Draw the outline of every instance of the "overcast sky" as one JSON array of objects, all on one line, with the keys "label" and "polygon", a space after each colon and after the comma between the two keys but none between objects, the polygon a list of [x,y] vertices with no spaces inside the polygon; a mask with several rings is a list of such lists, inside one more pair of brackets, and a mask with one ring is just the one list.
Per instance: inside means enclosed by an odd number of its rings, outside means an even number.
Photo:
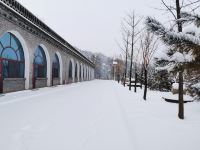
[{"label": "overcast sky", "polygon": [[161,0],[55,0],[18,0],[21,4],[27,8],[48,25],[66,40],[73,45],[81,49],[96,52],[101,52],[108,56],[112,56],[120,52],[119,48],[115,41],[120,39],[121,25],[121,21],[124,16],[129,12],[133,10],[138,14],[145,16],[150,15],[158,18],[161,16],[161,12],[153,8],[155,7],[157,8],[161,7]]}]

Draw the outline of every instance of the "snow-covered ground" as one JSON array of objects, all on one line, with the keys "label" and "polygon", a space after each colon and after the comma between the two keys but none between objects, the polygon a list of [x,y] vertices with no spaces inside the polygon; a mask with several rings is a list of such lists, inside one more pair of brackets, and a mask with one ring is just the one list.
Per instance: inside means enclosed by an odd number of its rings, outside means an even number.
[{"label": "snow-covered ground", "polygon": [[142,99],[143,91],[138,89],[138,93],[131,92],[126,88],[114,81],[107,81],[95,80],[88,82],[80,83],[55,87],[43,88],[38,90],[32,91],[31,90],[7,94],[0,97],[0,150],[180,150],[200,150],[200,144],[199,140],[200,130],[200,103],[196,102],[185,104],[185,120],[179,120],[177,116],[178,106],[179,105],[165,102],[161,97],[168,93],[153,92],[149,90],[147,102]]}]

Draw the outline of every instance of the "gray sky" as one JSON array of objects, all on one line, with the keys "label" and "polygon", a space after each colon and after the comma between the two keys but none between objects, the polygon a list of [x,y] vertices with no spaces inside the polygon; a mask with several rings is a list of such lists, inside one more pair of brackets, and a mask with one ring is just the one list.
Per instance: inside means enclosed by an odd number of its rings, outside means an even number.
[{"label": "gray sky", "polygon": [[88,50],[94,52],[101,52],[108,56],[112,56],[120,52],[120,51],[115,41],[120,39],[121,25],[121,21],[125,14],[135,10],[137,14],[144,15],[144,16],[149,15],[159,18],[161,12],[153,8],[155,7],[158,8],[161,6],[161,0],[55,0],[18,0],[21,4],[27,8],[43,21],[50,27],[70,43],[75,46],[79,48],[84,50]]}]

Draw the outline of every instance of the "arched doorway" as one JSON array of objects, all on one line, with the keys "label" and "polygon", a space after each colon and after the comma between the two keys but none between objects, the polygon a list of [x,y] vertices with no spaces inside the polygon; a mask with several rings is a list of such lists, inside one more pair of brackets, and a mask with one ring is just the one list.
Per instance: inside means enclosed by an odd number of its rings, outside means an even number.
[{"label": "arched doorway", "polygon": [[33,70],[33,88],[38,88],[47,86],[47,63],[45,54],[43,48],[40,46],[38,46],[35,51],[34,55]]},{"label": "arched doorway", "polygon": [[[25,67],[24,52],[21,44],[17,38],[12,34],[8,32],[3,35],[3,36],[0,40],[0,93],[6,92],[10,92],[14,91],[21,90],[25,89],[25,84],[24,73]],[[4,85],[5,83],[5,87]]]},{"label": "arched doorway", "polygon": [[55,54],[53,59],[52,68],[52,87],[54,85],[58,85],[60,81],[59,77],[60,79],[60,66],[59,59],[57,54]]}]

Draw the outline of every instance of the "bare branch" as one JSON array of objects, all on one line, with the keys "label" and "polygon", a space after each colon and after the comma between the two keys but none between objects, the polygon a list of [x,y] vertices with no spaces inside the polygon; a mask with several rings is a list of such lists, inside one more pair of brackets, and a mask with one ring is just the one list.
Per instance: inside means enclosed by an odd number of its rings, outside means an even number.
[{"label": "bare branch", "polygon": [[199,7],[200,9],[200,5],[198,5],[198,6],[192,9],[191,12],[195,13],[195,9],[196,11]]},{"label": "bare branch", "polygon": [[190,3],[183,6],[181,7],[183,8],[187,7],[200,2],[200,0],[196,0],[198,1],[190,2]]},{"label": "bare branch", "polygon": [[175,14],[174,13],[171,8],[171,6],[169,6],[163,1],[165,0],[162,0],[162,2],[166,8],[170,11],[174,18],[177,19]]}]

